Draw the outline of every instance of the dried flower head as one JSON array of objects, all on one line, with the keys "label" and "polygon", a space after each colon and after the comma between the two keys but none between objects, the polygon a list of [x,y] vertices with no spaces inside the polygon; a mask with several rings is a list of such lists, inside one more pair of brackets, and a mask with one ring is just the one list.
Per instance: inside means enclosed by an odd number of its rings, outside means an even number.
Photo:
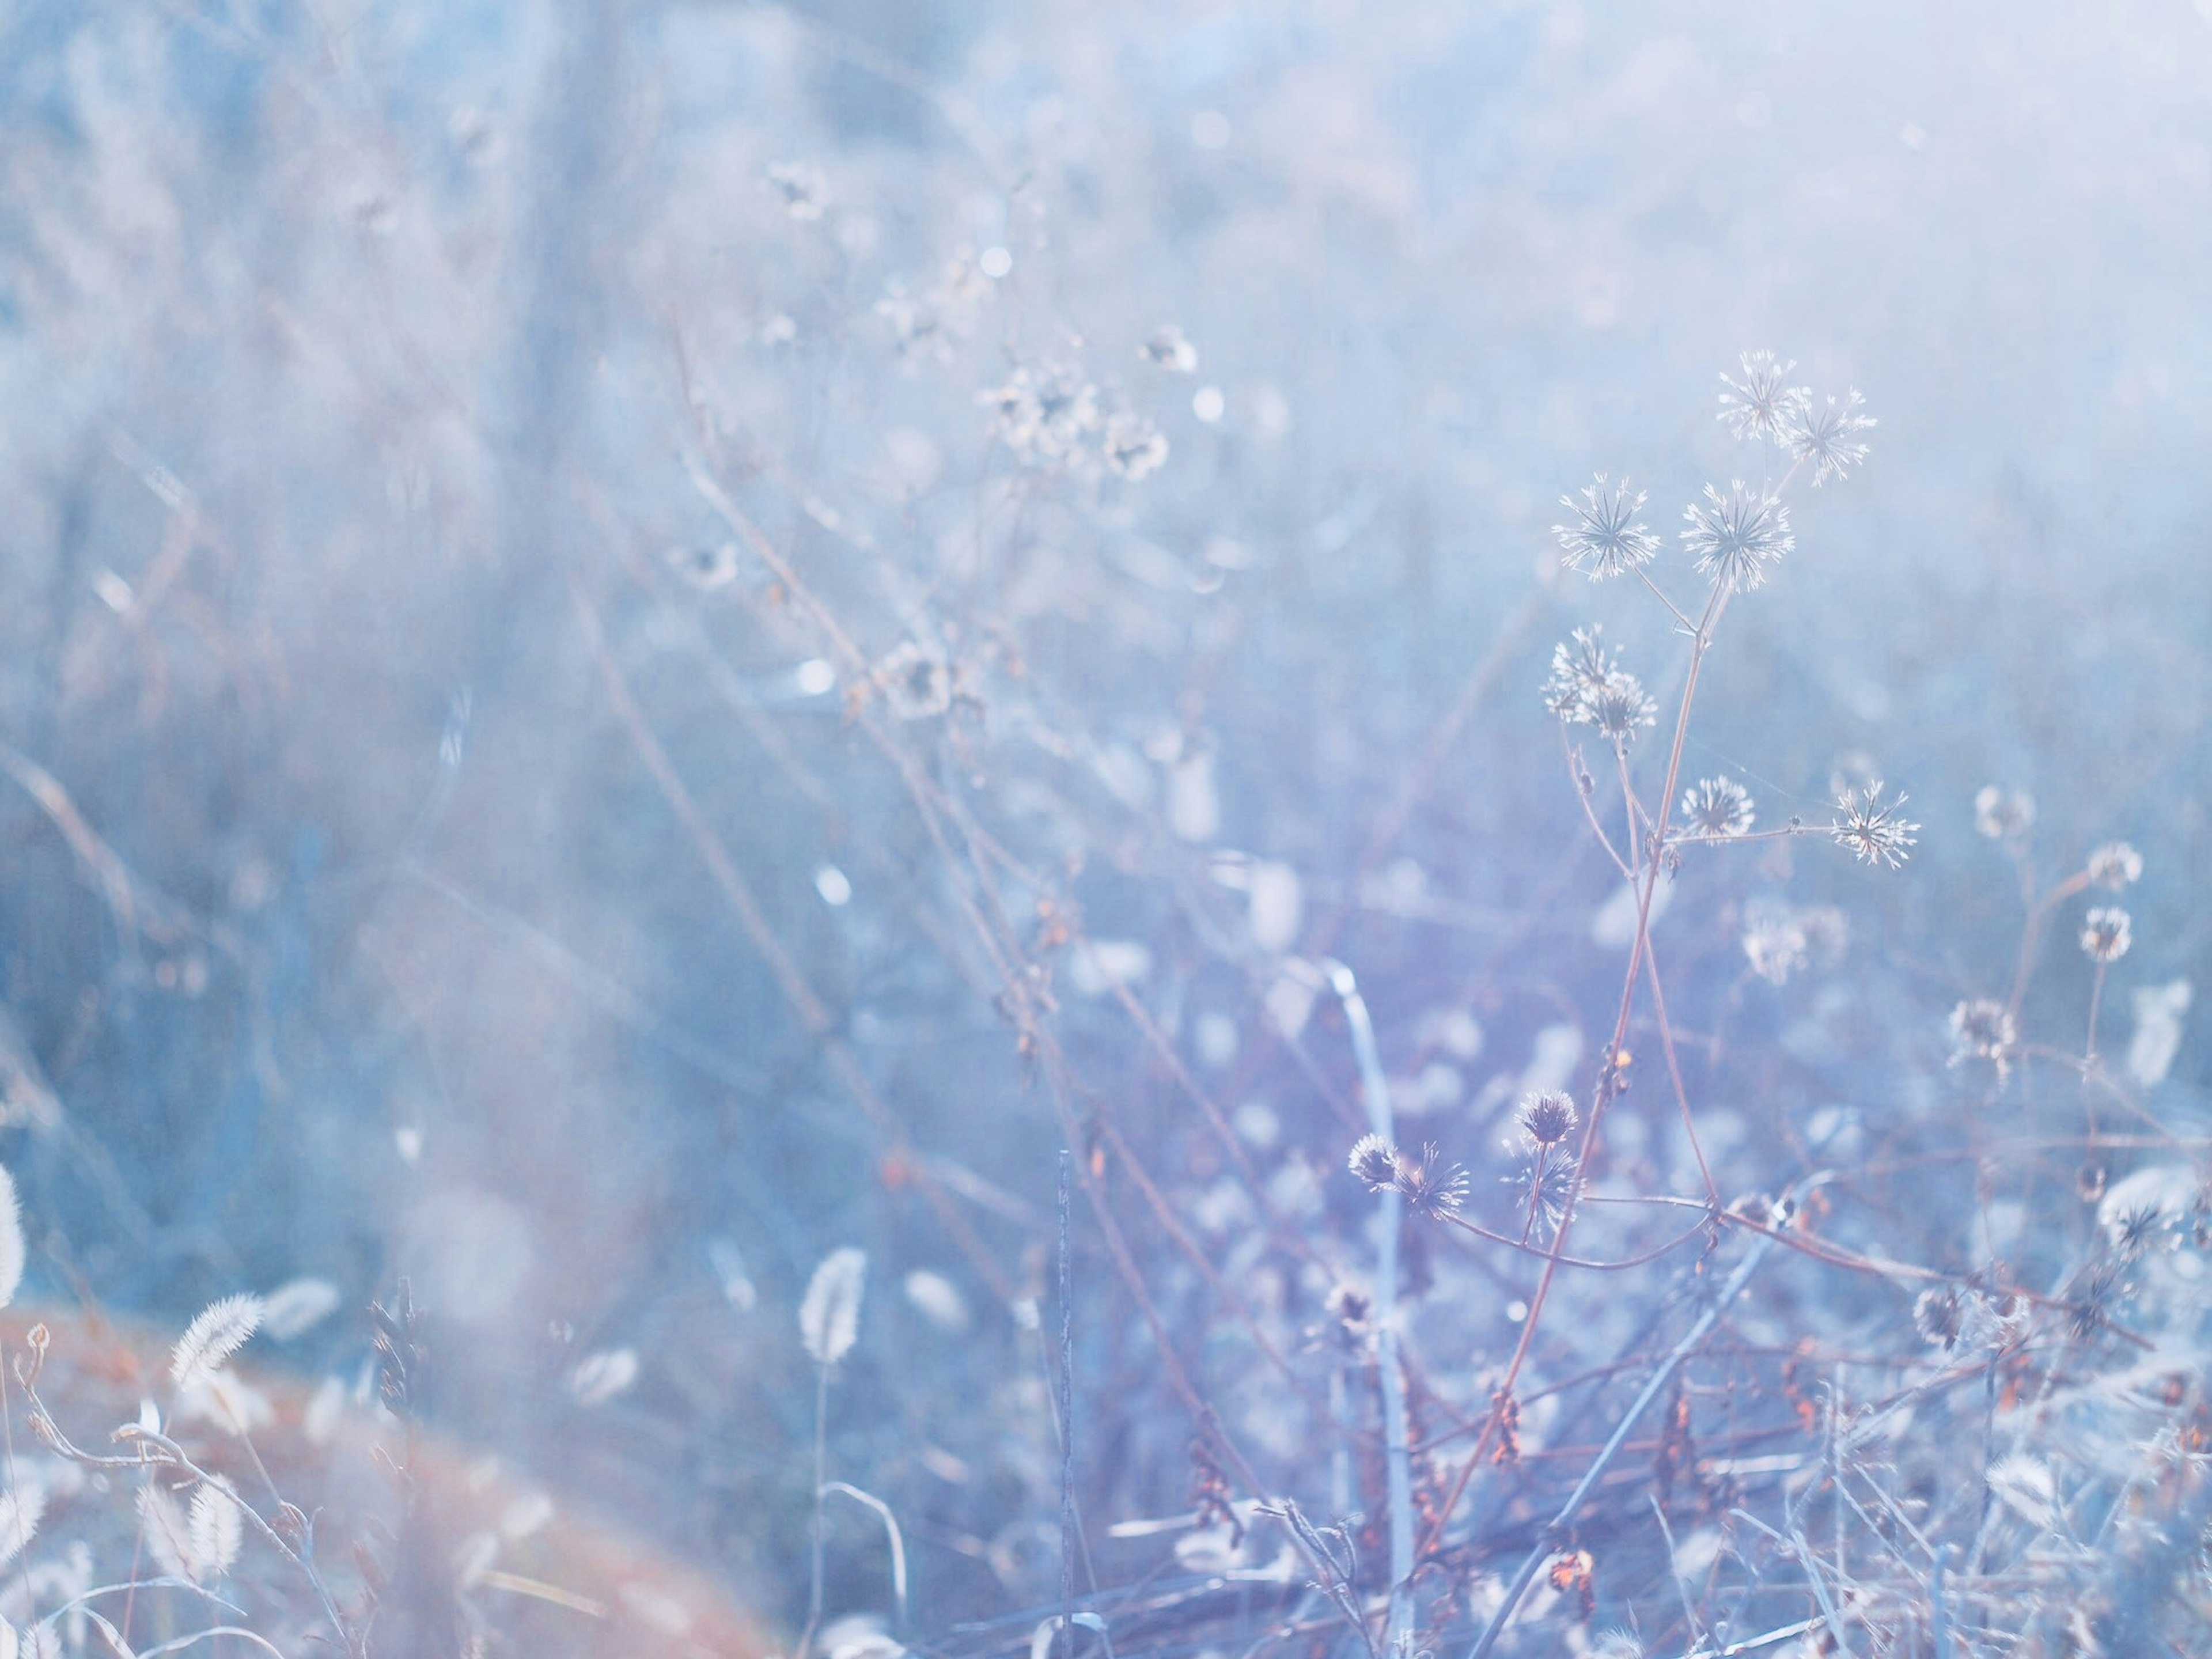
[{"label": "dried flower head", "polygon": [[1980,835],[1993,840],[2014,839],[2024,835],[2035,821],[2036,807],[2033,798],[2024,792],[2001,788],[1989,784],[1977,792],[1974,803],[1976,829]]},{"label": "dried flower head", "polygon": [[1520,1169],[1505,1181],[1521,1192],[1520,1204],[1533,1210],[1532,1220],[1546,1233],[1555,1231],[1563,1222],[1576,1197],[1579,1186],[1579,1163],[1575,1152],[1560,1148],[1545,1149],[1533,1146],[1526,1148]]},{"label": "dried flower head", "polygon": [[1964,1299],[1955,1288],[1944,1286],[1926,1290],[1914,1301],[1913,1316],[1915,1325],[1923,1340],[1948,1352],[1956,1349],[1966,1332],[1966,1313]]},{"label": "dried flower head", "polygon": [[943,714],[951,705],[954,680],[950,665],[942,654],[914,641],[902,642],[876,664],[870,678],[884,695],[886,706],[896,719],[917,721]]},{"label": "dried flower head", "polygon": [[1701,839],[1718,839],[1742,836],[1750,830],[1754,822],[1753,801],[1741,784],[1724,776],[1698,780],[1683,796],[1680,809],[1686,833]]},{"label": "dried flower head", "polygon": [[1543,691],[1545,705],[1557,718],[1567,722],[1588,722],[1588,702],[1617,672],[1617,657],[1604,646],[1601,624],[1573,630],[1571,640],[1556,645],[1550,672]]},{"label": "dried flower head", "polygon": [[1140,480],[1165,463],[1170,453],[1168,441],[1148,419],[1130,410],[1117,411],[1108,422],[1101,446],[1108,465],[1117,474],[1132,481]]},{"label": "dried flower head", "polygon": [[1593,582],[1620,574],[1646,564],[1658,551],[1661,539],[1636,519],[1647,500],[1646,491],[1632,491],[1626,477],[1612,485],[1601,472],[1581,491],[1581,500],[1564,495],[1559,502],[1574,515],[1574,522],[1552,526],[1570,568],[1585,570]]},{"label": "dried flower head", "polygon": [[1859,435],[1876,425],[1875,418],[1863,414],[1863,398],[1852,388],[1840,402],[1832,394],[1816,407],[1808,395],[1797,398],[1783,412],[1778,443],[1796,463],[1813,465],[1812,484],[1816,488],[1832,479],[1842,479],[1851,467],[1864,462],[1870,450]]},{"label": "dried flower head", "polygon": [[1747,909],[1741,945],[1752,971],[1763,980],[1779,987],[1808,963],[1809,941],[1796,915],[1784,905],[1754,904]]},{"label": "dried flower head", "polygon": [[1686,507],[1686,527],[1680,535],[1686,550],[1695,557],[1697,569],[1728,592],[1739,592],[1759,587],[1766,580],[1769,567],[1795,548],[1787,508],[1774,494],[1750,489],[1736,479],[1724,495],[1712,485],[1705,486],[1705,500]]},{"label": "dried flower head", "polygon": [[1424,1144],[1418,1162],[1400,1154],[1395,1184],[1413,1212],[1432,1219],[1455,1216],[1463,1205],[1468,1193],[1468,1176],[1458,1164],[1444,1162],[1435,1143]]},{"label": "dried flower head", "polygon": [[1625,671],[1617,671],[1584,700],[1583,711],[1577,717],[1595,726],[1609,741],[1624,749],[1632,744],[1639,730],[1656,725],[1657,704],[1645,691],[1638,678]]},{"label": "dried flower head", "polygon": [[1547,1147],[1558,1145],[1572,1131],[1577,1121],[1577,1110],[1571,1095],[1554,1090],[1524,1097],[1517,1117],[1522,1133],[1533,1145]]},{"label": "dried flower head", "polygon": [[1832,838],[1863,862],[1899,867],[1910,855],[1907,849],[1916,844],[1919,823],[1903,818],[1899,810],[1909,798],[1901,793],[1887,804],[1880,800],[1883,784],[1876,779],[1861,791],[1846,787],[1839,792],[1837,805],[1840,816],[1829,826]]},{"label": "dried flower head", "polygon": [[2140,854],[2127,842],[2112,842],[2100,845],[2089,854],[2086,865],[2087,876],[2093,884],[2118,890],[2141,879],[2142,862]]},{"label": "dried flower head", "polygon": [[1950,1063],[1955,1066],[1972,1058],[1990,1061],[1996,1066],[2001,1079],[2008,1070],[2011,1054],[2017,1044],[2016,1021],[2002,1005],[1986,997],[1961,1000],[1948,1017],[1954,1052]]},{"label": "dried flower head", "polygon": [[2098,964],[2108,964],[2125,955],[2131,943],[2131,918],[2127,911],[2116,906],[2094,908],[2087,913],[2080,939],[2082,950]]},{"label": "dried flower head", "polygon": [[1395,1148],[1380,1135],[1370,1133],[1361,1138],[1353,1145],[1347,1164],[1352,1173],[1372,1191],[1382,1191],[1395,1185],[1399,1170],[1399,1157]]},{"label": "dried flower head", "polygon": [[1741,380],[1733,378],[1724,370],[1720,374],[1725,389],[1719,395],[1721,408],[1717,416],[1738,438],[1759,441],[1783,437],[1785,423],[1798,404],[1810,395],[1805,388],[1790,386],[1786,380],[1795,361],[1778,361],[1771,349],[1743,353],[1740,359]]}]

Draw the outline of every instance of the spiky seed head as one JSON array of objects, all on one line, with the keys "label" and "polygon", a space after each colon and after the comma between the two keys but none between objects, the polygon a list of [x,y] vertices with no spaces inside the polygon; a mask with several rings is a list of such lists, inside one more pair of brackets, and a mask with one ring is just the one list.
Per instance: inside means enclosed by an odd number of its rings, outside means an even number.
[{"label": "spiky seed head", "polygon": [[1717,416],[1736,437],[1758,441],[1782,438],[1786,421],[1801,401],[1809,398],[1808,388],[1790,386],[1787,380],[1795,361],[1778,360],[1770,349],[1744,352],[1740,358],[1741,380],[1721,371],[1724,389],[1719,395],[1720,409]]},{"label": "spiky seed head", "polygon": [[1734,592],[1762,586],[1775,562],[1795,549],[1787,507],[1772,492],[1748,488],[1741,480],[1733,480],[1725,495],[1712,485],[1705,486],[1704,499],[1686,507],[1686,528],[1680,533],[1685,550],[1694,556],[1697,571],[1708,576],[1717,588]]},{"label": "spiky seed head", "polygon": [[1572,1097],[1565,1091],[1547,1091],[1525,1097],[1519,1110],[1519,1125],[1530,1141],[1538,1146],[1548,1147],[1562,1142],[1573,1129],[1578,1119]]},{"label": "spiky seed head", "polygon": [[1881,799],[1883,785],[1876,779],[1862,792],[1845,787],[1838,796],[1838,817],[1830,825],[1832,837],[1862,862],[1898,868],[1910,857],[1908,849],[1916,844],[1919,823],[1903,817],[1899,810],[1909,798],[1902,793],[1886,804]]},{"label": "spiky seed head", "polygon": [[1701,839],[1723,839],[1747,834],[1755,821],[1752,797],[1742,785],[1725,776],[1698,779],[1683,796],[1680,809],[1687,832]]},{"label": "spiky seed head", "polygon": [[1660,538],[1636,519],[1647,499],[1645,491],[1632,490],[1626,477],[1612,485],[1601,472],[1581,491],[1581,500],[1563,495],[1559,503],[1573,515],[1573,522],[1552,526],[1568,567],[1585,570],[1594,582],[1639,568],[1656,555]]},{"label": "spiky seed head", "polygon": [[1418,1161],[1401,1157],[1395,1185],[1414,1213],[1433,1219],[1455,1216],[1464,1204],[1468,1191],[1468,1176],[1459,1165],[1444,1161],[1435,1143],[1424,1144]]},{"label": "spiky seed head", "polygon": [[1830,480],[1839,480],[1867,459],[1870,449],[1860,435],[1874,428],[1877,421],[1863,413],[1863,396],[1854,387],[1840,401],[1832,394],[1816,406],[1808,393],[1792,399],[1783,413],[1777,441],[1795,463],[1812,465],[1811,483],[1816,489]]}]

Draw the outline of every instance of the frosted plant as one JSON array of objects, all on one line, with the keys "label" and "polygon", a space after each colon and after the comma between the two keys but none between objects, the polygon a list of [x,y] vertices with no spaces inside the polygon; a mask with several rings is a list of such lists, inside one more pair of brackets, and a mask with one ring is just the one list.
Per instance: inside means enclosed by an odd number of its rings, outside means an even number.
[{"label": "frosted plant", "polygon": [[1921,824],[1904,818],[1899,810],[1909,798],[1901,793],[1887,804],[1881,799],[1884,785],[1877,779],[1860,791],[1847,787],[1839,792],[1837,805],[1839,816],[1831,823],[1830,832],[1834,840],[1863,862],[1899,868],[1909,857]]},{"label": "frosted plant", "polygon": [[1748,834],[1754,823],[1753,804],[1748,792],[1739,783],[1723,775],[1698,780],[1684,795],[1680,807],[1686,833],[1699,839],[1721,839]]},{"label": "frosted plant", "polygon": [[46,1505],[46,1488],[33,1483],[20,1483],[0,1495],[0,1566],[12,1561],[27,1548],[37,1534]]},{"label": "frosted plant", "polygon": [[213,1303],[195,1318],[174,1348],[171,1367],[173,1381],[180,1389],[204,1376],[212,1376],[254,1334],[263,1319],[263,1304],[258,1296],[240,1293]]},{"label": "frosted plant", "polygon": [[1778,361],[1771,351],[1762,349],[1741,355],[1740,380],[1721,372],[1724,389],[1719,395],[1721,408],[1717,417],[1737,437],[1759,441],[1781,439],[1792,412],[1809,394],[1805,388],[1790,386],[1787,378],[1795,361]]},{"label": "frosted plant", "polygon": [[1710,577],[1717,587],[1730,592],[1755,589],[1765,581],[1771,565],[1795,549],[1787,508],[1774,494],[1750,489],[1736,479],[1724,495],[1711,484],[1705,487],[1703,501],[1692,503],[1684,512],[1688,526],[1680,535],[1686,550],[1694,556],[1697,571]]},{"label": "frosted plant", "polygon": [[1784,409],[1778,441],[1795,463],[1812,465],[1811,484],[1817,489],[1829,480],[1839,480],[1869,457],[1869,447],[1858,435],[1876,425],[1875,418],[1861,413],[1864,400],[1855,388],[1840,402],[1832,394],[1816,406],[1808,397],[1800,397]]},{"label": "frosted plant", "polygon": [[1586,571],[1592,582],[1634,570],[1654,558],[1661,545],[1659,538],[1637,520],[1648,495],[1646,491],[1632,490],[1625,477],[1615,485],[1601,472],[1581,491],[1581,499],[1562,495],[1559,503],[1575,516],[1573,522],[1552,526],[1569,567]]}]

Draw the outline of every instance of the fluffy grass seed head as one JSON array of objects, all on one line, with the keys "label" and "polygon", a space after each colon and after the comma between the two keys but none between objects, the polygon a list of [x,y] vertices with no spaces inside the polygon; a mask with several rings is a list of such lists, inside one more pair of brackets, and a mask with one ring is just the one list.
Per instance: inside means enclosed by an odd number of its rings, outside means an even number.
[{"label": "fluffy grass seed head", "polygon": [[1753,803],[1748,792],[1738,782],[1724,776],[1698,780],[1684,795],[1680,808],[1687,833],[1699,839],[1723,839],[1747,834],[1754,823]]},{"label": "fluffy grass seed head", "polygon": [[1846,787],[1839,792],[1837,805],[1838,816],[1829,827],[1832,838],[1862,862],[1898,868],[1911,856],[1908,849],[1916,844],[1920,823],[1905,819],[1899,811],[1909,798],[1901,793],[1887,804],[1881,799],[1883,786],[1878,779],[1860,791]]},{"label": "fluffy grass seed head", "polygon": [[19,1287],[27,1263],[27,1249],[21,1220],[20,1203],[12,1176],[4,1167],[0,1167],[0,1309],[10,1304]]},{"label": "fluffy grass seed head", "polygon": [[2142,856],[2130,843],[2118,841],[2102,844],[2091,851],[2086,863],[2086,872],[2091,883],[2118,891],[2140,879],[2142,869]]},{"label": "fluffy grass seed head", "polygon": [[2112,963],[2125,955],[2131,944],[2131,918],[2127,911],[2117,906],[2100,906],[2087,911],[2079,940],[2083,951],[2094,962],[2101,965]]},{"label": "fluffy grass seed head", "polygon": [[1805,388],[1789,386],[1787,377],[1795,366],[1794,361],[1778,361],[1771,350],[1747,351],[1740,357],[1741,380],[1721,371],[1724,390],[1719,395],[1720,409],[1717,416],[1738,438],[1756,441],[1781,441],[1789,418],[1810,392]]},{"label": "fluffy grass seed head", "polygon": [[263,1322],[264,1305],[260,1297],[247,1292],[224,1297],[209,1306],[193,1320],[173,1349],[171,1369],[173,1382],[181,1389],[199,1379],[214,1375],[249,1340]]},{"label": "fluffy grass seed head", "polygon": [[1585,571],[1593,582],[1627,573],[1648,562],[1659,551],[1661,539],[1637,519],[1647,499],[1647,491],[1632,490],[1626,476],[1614,484],[1602,472],[1580,491],[1580,499],[1562,495],[1559,503],[1573,515],[1572,522],[1552,526],[1568,567]]},{"label": "fluffy grass seed head", "polygon": [[832,1251],[817,1267],[810,1281],[799,1310],[799,1326],[805,1351],[817,1364],[826,1368],[838,1363],[856,1343],[867,1258],[860,1249],[847,1247]]},{"label": "fluffy grass seed head", "polygon": [[1870,449],[1860,435],[1877,424],[1875,419],[1863,413],[1864,399],[1856,389],[1850,389],[1840,402],[1832,393],[1816,406],[1809,394],[1799,397],[1785,408],[1777,441],[1795,463],[1812,465],[1811,484],[1815,488],[1845,477],[1850,469],[1865,462]]},{"label": "fluffy grass seed head", "polygon": [[1710,483],[1705,487],[1703,501],[1692,502],[1684,511],[1687,526],[1680,535],[1685,548],[1695,559],[1695,568],[1720,587],[1733,593],[1762,586],[1772,565],[1795,548],[1786,507],[1777,495],[1734,479],[1725,495]]}]

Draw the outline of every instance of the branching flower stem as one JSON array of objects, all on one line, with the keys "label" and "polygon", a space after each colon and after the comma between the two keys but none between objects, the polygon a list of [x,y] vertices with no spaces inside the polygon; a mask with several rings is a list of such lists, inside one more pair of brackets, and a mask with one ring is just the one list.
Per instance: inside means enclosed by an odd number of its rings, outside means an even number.
[{"label": "branching flower stem", "polygon": [[[1420,1553],[1434,1550],[1476,1469],[1481,1466],[1532,1346],[1548,1295],[1565,1255],[1577,1207],[1571,1202],[1556,1230],[1518,1339],[1498,1390],[1498,1404],[1491,1413],[1473,1452],[1427,1531]],[[1578,1152],[1578,1168],[1587,1170],[1606,1109],[1618,1085],[1617,1064],[1632,1012],[1638,975],[1644,970],[1651,904],[1662,866],[1657,857],[1646,860],[1645,866],[1638,894],[1638,921],[1612,1039],[1600,1055],[1604,1070],[1594,1094]],[[1691,713],[1704,659],[1729,592],[1717,584],[1692,635],[1692,655],[1678,711],[1652,844],[1662,848]]]}]

